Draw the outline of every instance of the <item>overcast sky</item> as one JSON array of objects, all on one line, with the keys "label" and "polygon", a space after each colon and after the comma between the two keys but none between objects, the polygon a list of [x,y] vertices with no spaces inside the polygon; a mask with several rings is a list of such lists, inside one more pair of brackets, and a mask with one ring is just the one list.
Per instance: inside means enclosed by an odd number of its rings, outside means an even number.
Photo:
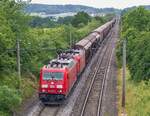
[{"label": "overcast sky", "polygon": [[120,9],[133,6],[146,5],[150,5],[150,0],[32,0],[31,4],[32,3],[36,3],[47,4],[53,5],[51,4],[70,4],[83,5],[92,6],[98,8],[111,7],[120,8]]}]

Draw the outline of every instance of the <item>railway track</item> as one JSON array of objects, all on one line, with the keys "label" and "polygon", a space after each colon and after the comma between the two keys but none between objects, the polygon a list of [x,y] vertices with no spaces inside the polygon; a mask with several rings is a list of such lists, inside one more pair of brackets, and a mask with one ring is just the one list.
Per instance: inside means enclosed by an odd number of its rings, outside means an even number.
[{"label": "railway track", "polygon": [[50,106],[46,107],[48,106],[43,106],[43,107],[39,113],[38,116],[56,116],[59,110],[60,106]]},{"label": "railway track", "polygon": [[102,57],[100,57],[95,67],[95,71],[91,75],[90,74],[88,78],[92,78],[90,85],[88,90],[84,101],[82,107],[81,111],[80,116],[100,116],[101,107],[104,89],[106,79],[108,72],[108,67],[109,67],[112,56],[113,51],[111,46],[111,42],[109,42],[109,44],[103,49],[102,54],[101,52]]},{"label": "railway track", "polygon": [[107,37],[108,39],[104,42],[104,46],[98,51],[99,55],[98,56],[97,62],[93,63],[96,65],[92,66],[92,70],[87,79],[87,81],[84,88],[83,89],[82,93],[79,97],[75,106],[71,114],[71,116],[101,116],[102,104],[103,99],[103,95],[105,88],[105,82],[108,77],[108,75],[112,58],[114,51],[114,37],[113,39],[115,29],[113,27],[112,31],[113,32],[109,34],[111,35]]}]

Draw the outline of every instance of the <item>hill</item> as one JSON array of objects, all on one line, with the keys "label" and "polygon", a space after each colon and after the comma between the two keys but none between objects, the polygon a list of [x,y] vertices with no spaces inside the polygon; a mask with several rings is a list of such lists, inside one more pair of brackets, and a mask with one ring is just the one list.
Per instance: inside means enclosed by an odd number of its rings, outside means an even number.
[{"label": "hill", "polygon": [[[124,13],[131,9],[135,9],[139,6],[134,6],[132,7],[128,7],[124,9],[123,9],[122,13]],[[150,5],[140,5],[143,6],[145,9],[150,10]]]},{"label": "hill", "polygon": [[87,6],[79,5],[52,5],[36,4],[32,4],[28,5],[25,9],[25,11],[28,13],[38,13],[53,14],[65,13],[72,12],[76,12],[83,11],[89,13],[112,13],[116,12],[119,13],[120,11],[120,10],[112,8],[107,8],[101,9]]},{"label": "hill", "polygon": [[147,6],[143,6],[148,10],[150,10],[150,5],[145,5]]}]

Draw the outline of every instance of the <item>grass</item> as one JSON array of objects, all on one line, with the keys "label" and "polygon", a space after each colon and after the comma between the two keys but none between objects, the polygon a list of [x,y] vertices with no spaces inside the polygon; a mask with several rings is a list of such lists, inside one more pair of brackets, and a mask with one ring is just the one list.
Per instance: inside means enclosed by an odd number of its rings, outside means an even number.
[{"label": "grass", "polygon": [[33,96],[34,91],[37,90],[37,79],[33,79],[29,78],[31,76],[25,76],[27,77],[22,76],[21,81],[21,88],[19,92],[18,85],[18,81],[19,83],[16,73],[11,73],[13,74],[1,77],[3,79],[0,82],[0,99],[1,97],[0,102],[0,116],[8,116],[12,115],[13,111],[15,111],[19,110],[21,103],[25,100],[31,97],[32,96]]},{"label": "grass", "polygon": [[[138,83],[133,81],[134,80],[131,80],[130,72],[127,68],[126,73],[127,71],[126,82],[126,109],[125,109],[128,116],[150,116],[150,80],[149,82],[145,82],[143,81]],[[122,70],[121,68],[118,72],[118,82],[119,98],[119,116],[121,116],[122,109],[121,106],[121,97],[122,87],[121,89],[122,85]]]}]

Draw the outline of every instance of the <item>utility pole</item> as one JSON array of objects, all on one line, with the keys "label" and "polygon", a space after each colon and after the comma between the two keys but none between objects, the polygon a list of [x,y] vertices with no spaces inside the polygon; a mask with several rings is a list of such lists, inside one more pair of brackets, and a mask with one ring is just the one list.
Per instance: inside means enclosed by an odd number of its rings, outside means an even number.
[{"label": "utility pole", "polygon": [[126,40],[124,40],[123,43],[123,69],[122,82],[123,82],[122,87],[122,103],[123,113],[125,116],[125,104],[126,98],[125,100],[125,95],[126,91],[125,93],[126,83],[126,79],[125,81],[126,75]]},{"label": "utility pole", "polygon": [[57,44],[55,40],[54,39],[55,51],[57,55],[58,53],[57,54],[58,49]]},{"label": "utility pole", "polygon": [[21,81],[21,73],[20,60],[20,43],[18,38],[17,40],[17,45],[16,49],[17,53],[17,69],[19,80],[19,89],[20,87],[21,83],[20,85]]},{"label": "utility pole", "polygon": [[69,32],[70,30],[69,34],[69,38],[70,44],[69,42],[70,46],[70,50],[72,47],[72,39],[71,26],[71,22],[69,25]]},{"label": "utility pole", "polygon": [[72,46],[72,38],[71,29],[70,32],[70,49]]}]

